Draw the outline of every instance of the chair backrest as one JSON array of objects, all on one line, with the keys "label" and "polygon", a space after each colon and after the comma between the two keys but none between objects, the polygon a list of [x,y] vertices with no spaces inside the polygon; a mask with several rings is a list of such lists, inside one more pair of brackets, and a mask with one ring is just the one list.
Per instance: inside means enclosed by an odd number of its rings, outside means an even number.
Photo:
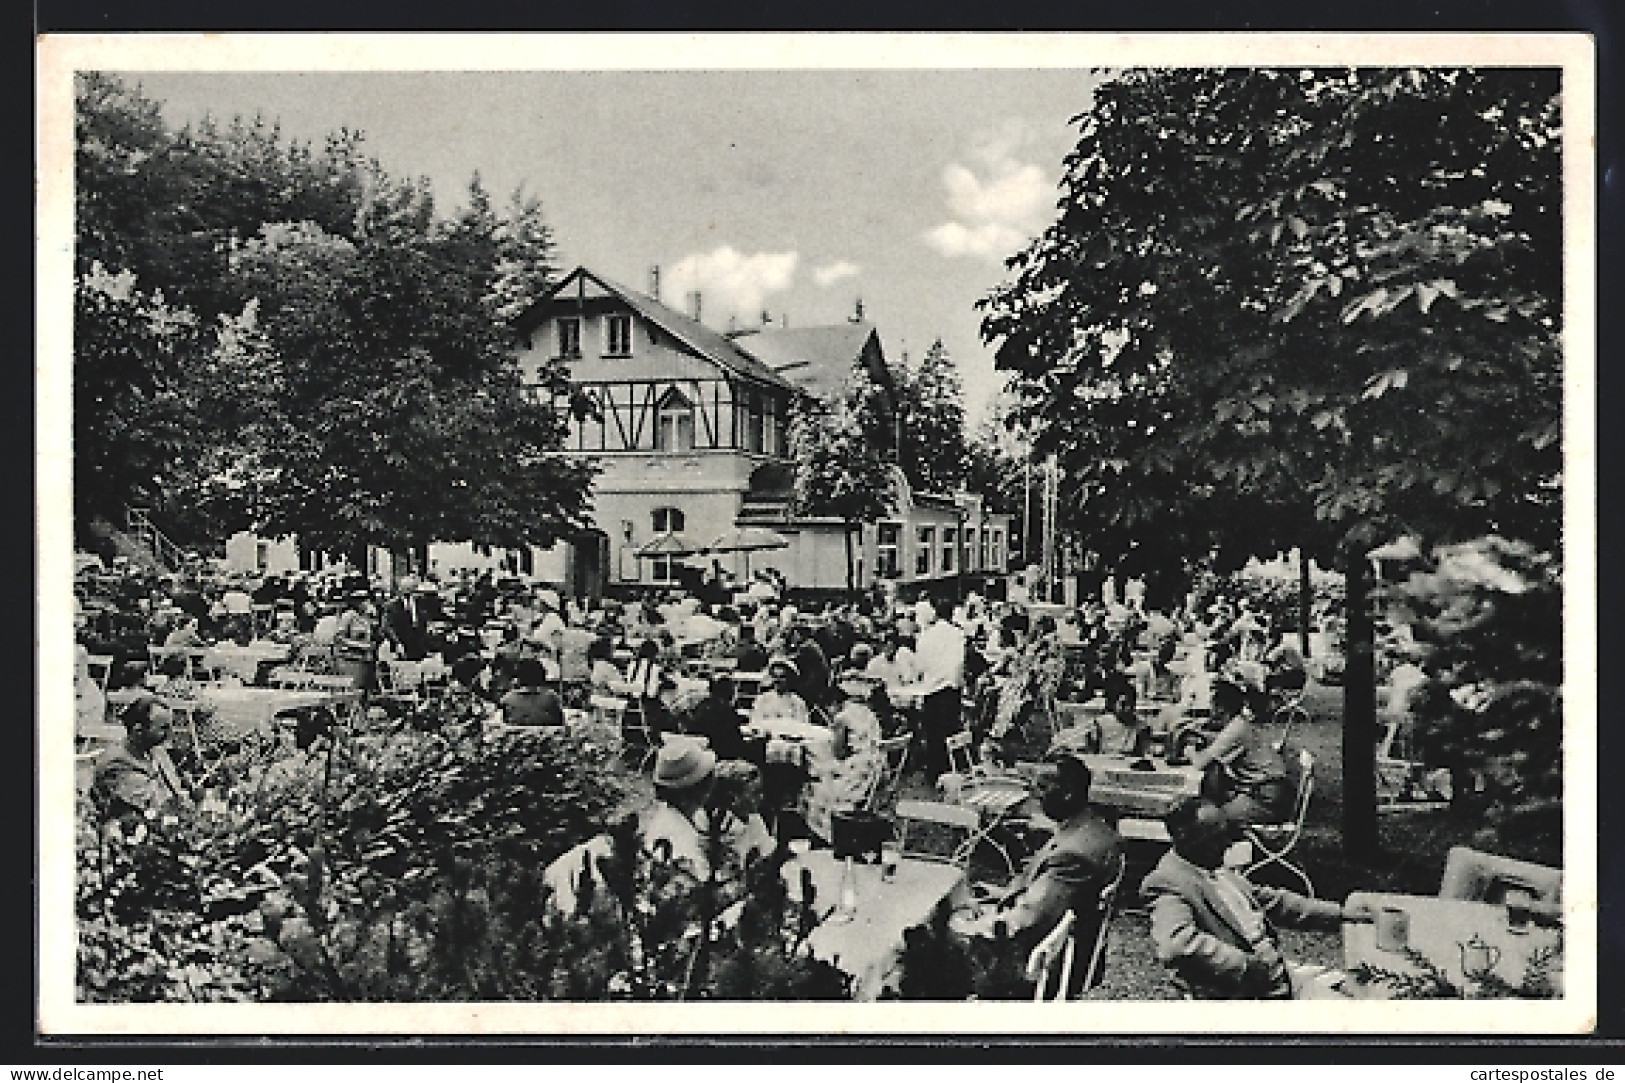
[{"label": "chair backrest", "polygon": [[1449,849],[1439,892],[1440,897],[1491,902],[1502,902],[1509,889],[1527,892],[1539,901],[1557,903],[1562,900],[1562,869],[1481,852],[1462,845]]},{"label": "chair backrest", "polygon": [[105,695],[109,682],[114,661],[114,657],[110,655],[92,654],[87,656],[87,673]]},{"label": "chair backrest", "polygon": [[968,730],[963,730],[945,737],[944,742],[950,771],[963,773],[968,776],[973,772],[976,765],[973,750],[973,734]]},{"label": "chair backrest", "polygon": [[[1028,957],[1026,974],[1035,984],[1033,1002],[1065,1000],[1076,953],[1076,946],[1073,932],[1076,922],[1076,914],[1069,908],[1051,931],[1034,948]],[[1059,968],[1059,980],[1055,983],[1053,996],[1049,995],[1050,977]]]},{"label": "chair backrest", "polygon": [[1313,755],[1307,750],[1300,750],[1298,757],[1299,767],[1299,776],[1296,796],[1291,823],[1295,831],[1301,831],[1306,819],[1314,784],[1313,768],[1314,764]]},{"label": "chair backrest", "polygon": [[765,680],[765,674],[760,672],[735,672],[734,677],[735,688],[734,707],[747,711],[753,706]]},{"label": "chair backrest", "polygon": [[1101,890],[1097,903],[1098,921],[1093,942],[1091,946],[1082,988],[1086,990],[1094,986],[1103,967],[1108,929],[1116,910],[1117,899],[1126,874],[1127,860],[1120,854],[1116,874]]},{"label": "chair backrest", "polygon": [[906,764],[908,750],[911,738],[907,733],[890,738],[883,738],[879,743],[880,762],[878,770],[874,772],[869,788],[859,807],[871,812],[878,812],[894,795]]},{"label": "chair backrest", "polygon": [[962,869],[968,866],[972,842],[980,825],[980,816],[974,810],[939,802],[912,800],[902,800],[897,803],[894,813],[897,823],[899,849],[903,856],[955,865]]}]

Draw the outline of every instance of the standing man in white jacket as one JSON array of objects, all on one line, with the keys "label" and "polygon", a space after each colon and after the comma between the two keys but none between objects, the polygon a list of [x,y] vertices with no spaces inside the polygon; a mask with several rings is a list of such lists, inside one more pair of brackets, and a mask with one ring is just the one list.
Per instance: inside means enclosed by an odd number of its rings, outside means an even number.
[{"label": "standing man in white jacket", "polygon": [[920,720],[924,745],[924,766],[927,777],[933,781],[949,768],[944,740],[961,728],[961,703],[964,680],[965,638],[963,631],[948,620],[940,618],[937,608],[931,601],[922,599],[916,606],[916,619],[922,629],[918,635],[916,654],[922,677],[917,686],[921,695]]}]

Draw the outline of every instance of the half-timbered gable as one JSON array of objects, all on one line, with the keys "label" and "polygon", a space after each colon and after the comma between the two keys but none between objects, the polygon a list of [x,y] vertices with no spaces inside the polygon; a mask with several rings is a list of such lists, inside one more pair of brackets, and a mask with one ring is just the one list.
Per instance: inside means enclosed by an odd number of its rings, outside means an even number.
[{"label": "half-timbered gable", "polygon": [[719,334],[648,297],[623,288],[580,267],[517,322],[525,345],[520,362],[532,377],[546,361],[565,364],[575,393],[573,411],[563,399],[556,405],[570,417],[569,449],[585,453],[650,452],[686,453],[728,451],[775,458],[785,457],[789,410],[796,389],[772,369]]}]

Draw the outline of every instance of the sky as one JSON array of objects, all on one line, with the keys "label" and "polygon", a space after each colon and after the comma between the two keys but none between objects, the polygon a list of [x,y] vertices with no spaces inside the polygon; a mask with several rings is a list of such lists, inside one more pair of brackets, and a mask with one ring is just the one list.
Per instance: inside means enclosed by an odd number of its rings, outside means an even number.
[{"label": "sky", "polygon": [[364,133],[369,150],[393,177],[428,176],[443,212],[461,204],[475,172],[500,204],[518,186],[541,200],[564,267],[582,264],[626,286],[648,292],[652,267],[660,267],[662,301],[686,311],[689,290],[701,291],[703,321],[717,329],[759,325],[763,311],[794,328],[837,322],[852,316],[859,298],[890,359],[915,362],[940,337],[963,376],[969,419],[979,423],[1002,382],[981,339],[975,302],[1005,278],[1003,261],[1053,221],[1063,158],[1077,142],[1072,118],[1085,109],[1096,77],[1082,69],[269,73],[127,72],[177,125],[202,118],[263,115],[293,138],[318,140],[344,127]]}]

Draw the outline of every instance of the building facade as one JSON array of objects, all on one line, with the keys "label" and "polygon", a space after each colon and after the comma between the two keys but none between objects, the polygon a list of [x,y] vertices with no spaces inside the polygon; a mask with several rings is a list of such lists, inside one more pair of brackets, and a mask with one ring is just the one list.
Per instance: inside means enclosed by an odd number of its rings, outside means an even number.
[{"label": "building facade", "polygon": [[[457,542],[429,546],[429,572],[444,575],[464,570],[526,575],[585,598],[673,585],[683,574],[682,563],[718,563],[741,578],[762,568],[777,568],[792,588],[833,591],[847,587],[845,523],[795,515],[788,429],[794,412],[838,397],[855,369],[864,371],[880,390],[881,413],[895,416],[895,398],[878,331],[861,319],[822,328],[764,328],[724,335],[658,301],[579,266],[515,322],[521,343],[519,361],[526,385],[540,395],[542,369],[556,362],[567,371],[571,394],[550,400],[568,423],[565,452],[592,458],[599,468],[591,496],[592,528],[546,550],[509,551]],[[885,578],[907,595],[1002,577],[1008,565],[1009,518],[987,514],[976,496],[916,493],[893,465],[893,515],[862,527],[853,537],[854,584],[864,589]],[[639,551],[667,535],[700,549],[736,527],[767,526],[789,541],[787,549],[652,559]],[[248,571],[298,562],[290,541],[271,546],[247,535],[228,546],[228,559]],[[389,574],[383,553],[370,571]]]}]

